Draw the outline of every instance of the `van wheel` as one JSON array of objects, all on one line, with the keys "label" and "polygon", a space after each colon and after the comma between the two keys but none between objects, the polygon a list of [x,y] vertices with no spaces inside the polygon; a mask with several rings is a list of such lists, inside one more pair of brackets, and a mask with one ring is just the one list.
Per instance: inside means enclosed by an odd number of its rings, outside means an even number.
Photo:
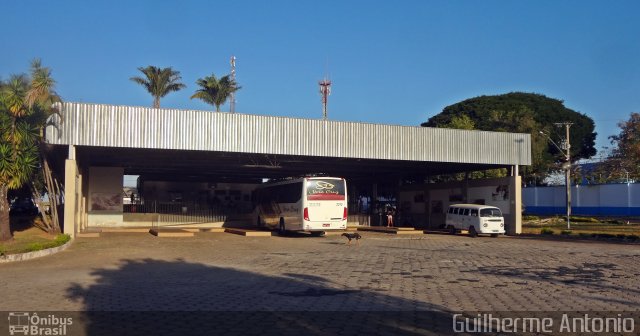
[{"label": "van wheel", "polygon": [[312,232],[311,235],[315,237],[324,237],[326,234],[326,232],[322,231],[318,231],[316,232]]},{"label": "van wheel", "polygon": [[493,238],[496,238],[500,235],[498,234],[491,234],[492,239]]},{"label": "van wheel", "polygon": [[478,236],[477,231],[476,231],[474,226],[470,226],[468,232],[469,230],[469,236],[473,238],[477,237]]},{"label": "van wheel", "polygon": [[449,226],[449,233],[453,235],[457,234],[456,233],[456,230],[454,226]]},{"label": "van wheel", "polygon": [[284,236],[286,233],[284,220],[282,217],[280,220],[279,227],[278,231],[279,235]]}]

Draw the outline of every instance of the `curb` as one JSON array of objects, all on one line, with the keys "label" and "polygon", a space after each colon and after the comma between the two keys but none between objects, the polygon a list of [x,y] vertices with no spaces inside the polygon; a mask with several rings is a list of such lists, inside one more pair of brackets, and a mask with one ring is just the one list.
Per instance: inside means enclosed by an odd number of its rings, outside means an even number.
[{"label": "curb", "polygon": [[62,251],[66,249],[70,246],[74,239],[72,239],[63,245],[51,248],[38,251],[16,254],[4,255],[0,256],[0,263],[6,263],[20,261],[24,261],[37,258],[51,255]]},{"label": "curb", "polygon": [[593,242],[610,243],[631,245],[635,245],[640,244],[640,240],[632,240],[632,241],[615,237],[608,238],[594,237],[589,236],[585,237],[577,235],[567,235],[555,234],[551,235],[535,234],[521,234],[513,236],[508,236],[517,239],[537,239],[553,241],[561,241],[584,242]]}]

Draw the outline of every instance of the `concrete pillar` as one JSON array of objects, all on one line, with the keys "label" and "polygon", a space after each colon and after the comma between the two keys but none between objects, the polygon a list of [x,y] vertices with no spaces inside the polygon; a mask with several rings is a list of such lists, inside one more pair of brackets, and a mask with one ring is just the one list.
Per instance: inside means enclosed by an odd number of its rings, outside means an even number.
[{"label": "concrete pillar", "polygon": [[77,204],[76,208],[74,221],[76,224],[77,231],[80,232],[82,229],[81,214],[82,216],[82,178],[80,169],[78,169],[78,172],[76,180],[76,204]]},{"label": "concrete pillar", "polygon": [[77,197],[78,192],[77,189],[77,174],[78,172],[76,160],[66,160],[65,163],[64,209],[64,233],[74,237],[77,232],[76,220],[76,211],[78,202]]},{"label": "concrete pillar", "polygon": [[[521,176],[514,175],[509,178],[509,192],[511,196],[509,201],[510,205],[510,210],[509,208],[510,215],[505,218],[506,230],[507,235],[513,235],[522,233],[522,199]],[[514,169],[514,173],[517,173],[517,169],[518,168]]]}]

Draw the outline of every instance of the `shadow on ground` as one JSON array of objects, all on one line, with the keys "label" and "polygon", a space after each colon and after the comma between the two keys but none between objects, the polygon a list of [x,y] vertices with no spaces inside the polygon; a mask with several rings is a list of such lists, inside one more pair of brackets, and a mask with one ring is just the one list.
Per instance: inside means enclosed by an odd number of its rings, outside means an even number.
[{"label": "shadow on ground", "polygon": [[142,260],[123,260],[118,268],[103,268],[94,270],[95,284],[85,287],[73,283],[67,290],[67,298],[84,303],[85,308],[79,319],[86,335],[160,335],[209,334],[232,335],[236,334],[301,335],[440,335],[451,333],[452,313],[435,306],[416,301],[398,298],[379,291],[339,287],[322,277],[304,274],[287,273],[280,276],[274,276],[177,260],[171,261],[146,259]]}]

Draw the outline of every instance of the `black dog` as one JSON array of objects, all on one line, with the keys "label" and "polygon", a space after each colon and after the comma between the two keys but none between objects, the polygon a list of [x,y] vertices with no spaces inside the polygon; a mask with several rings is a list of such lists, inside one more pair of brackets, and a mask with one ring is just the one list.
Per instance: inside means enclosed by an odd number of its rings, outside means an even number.
[{"label": "black dog", "polygon": [[358,233],[346,233],[346,232],[341,235],[347,237],[348,241],[346,244],[350,244],[353,239],[355,239],[357,244],[359,245],[359,240],[362,238],[360,234]]}]

